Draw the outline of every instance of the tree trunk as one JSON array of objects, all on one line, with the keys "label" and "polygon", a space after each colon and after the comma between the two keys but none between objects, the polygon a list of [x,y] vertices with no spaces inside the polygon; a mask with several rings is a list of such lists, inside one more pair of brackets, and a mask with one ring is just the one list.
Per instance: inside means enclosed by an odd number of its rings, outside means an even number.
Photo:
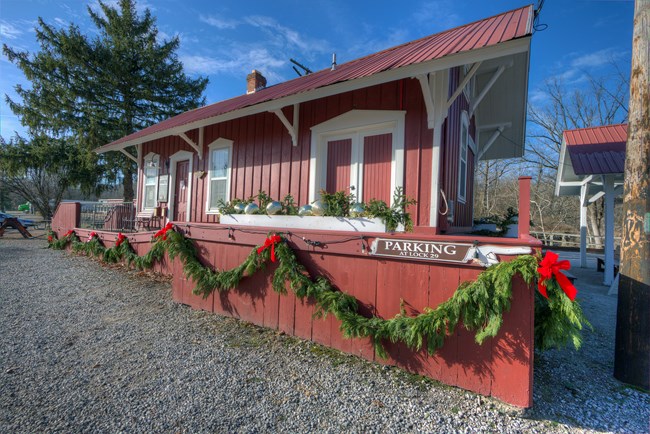
[{"label": "tree trunk", "polygon": [[624,219],[621,249],[621,261],[617,314],[614,377],[622,381],[650,391],[650,102],[649,79],[650,61],[649,57],[650,0],[636,0],[635,7],[629,113],[628,135],[626,153],[623,210]]},{"label": "tree trunk", "polygon": [[595,249],[603,249],[603,234],[601,229],[602,227],[603,214],[602,209],[602,199],[598,199],[600,200],[588,207],[587,208],[587,213],[589,225],[591,229],[591,234],[594,238]]},{"label": "tree trunk", "polygon": [[130,164],[126,168],[125,166],[123,173],[124,177],[123,182],[123,186],[124,202],[132,202],[135,196],[134,193],[134,174]]}]

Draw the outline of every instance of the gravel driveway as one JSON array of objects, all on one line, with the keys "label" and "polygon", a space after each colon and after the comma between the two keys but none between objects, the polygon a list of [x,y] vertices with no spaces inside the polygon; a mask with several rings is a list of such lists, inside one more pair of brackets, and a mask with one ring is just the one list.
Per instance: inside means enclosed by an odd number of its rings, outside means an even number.
[{"label": "gravel driveway", "polygon": [[596,331],[587,335],[583,352],[553,351],[537,356],[535,372],[535,408],[525,411],[457,389],[228,318],[196,311],[172,302],[169,282],[143,273],[101,266],[92,260],[46,249],[43,240],[0,240],[0,432],[345,432],[647,432],[650,413],[650,396],[612,379],[615,299],[596,287],[581,294],[585,310]]}]

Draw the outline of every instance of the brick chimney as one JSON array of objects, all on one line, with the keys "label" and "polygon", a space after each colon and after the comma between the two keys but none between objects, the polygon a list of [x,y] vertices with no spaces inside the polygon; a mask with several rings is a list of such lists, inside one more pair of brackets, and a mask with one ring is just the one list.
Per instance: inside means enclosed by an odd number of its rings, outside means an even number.
[{"label": "brick chimney", "polygon": [[247,94],[250,94],[265,87],[267,83],[266,79],[261,73],[256,70],[252,70],[252,72],[247,75]]}]

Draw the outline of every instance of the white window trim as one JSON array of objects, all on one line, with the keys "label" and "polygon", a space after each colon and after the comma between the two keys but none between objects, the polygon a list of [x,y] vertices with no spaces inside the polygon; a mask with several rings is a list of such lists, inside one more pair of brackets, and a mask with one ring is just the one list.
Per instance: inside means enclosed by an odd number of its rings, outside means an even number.
[{"label": "white window trim", "polygon": [[[468,171],[469,152],[471,147],[470,144],[471,139],[469,131],[469,117],[466,111],[462,111],[461,116],[461,122],[459,138],[459,158],[458,162],[459,166],[458,175],[458,184],[457,199],[459,203],[465,204],[467,199]],[[462,149],[465,145],[465,185],[465,191],[462,193],[460,189],[461,185],[461,176],[462,172],[460,169],[463,162],[462,157]],[[465,126],[467,133],[467,140],[465,144],[463,144],[463,126]]]},{"label": "white window trim", "polygon": [[161,170],[160,169],[160,155],[152,152],[150,152],[144,157],[143,161],[142,172],[143,176],[142,189],[142,196],[141,211],[153,211],[157,205],[158,192],[159,184],[159,172],[156,177],[154,199],[155,203],[153,207],[145,207],[146,197],[146,170],[149,166],[152,161],[155,165],[157,171]]},{"label": "white window trim", "polygon": [[211,195],[212,161],[212,151],[216,149],[228,148],[229,152],[228,170],[227,173],[226,189],[227,195],[226,202],[230,202],[230,200],[232,169],[233,147],[233,141],[225,138],[218,138],[208,146],[208,168],[207,185],[206,210],[206,214],[220,214],[219,209],[215,207],[211,207],[210,201]]},{"label": "white window trim", "polygon": [[193,169],[193,152],[185,151],[179,151],[170,156],[170,169],[169,192],[168,196],[169,200],[168,205],[169,211],[169,215],[168,219],[171,220],[174,214],[175,199],[176,171],[176,164],[180,161],[189,160],[188,176],[187,197],[186,222],[190,222],[190,216],[192,200]]},{"label": "white window trim", "polygon": [[375,110],[352,110],[312,127],[309,181],[309,203],[317,199],[319,191],[326,188],[327,154],[327,141],[350,138],[352,142],[352,158],[350,174],[351,184],[356,188],[353,192],[359,201],[363,193],[361,182],[363,178],[363,152],[361,152],[364,137],[379,134],[392,133],[391,183],[390,187],[391,205],[393,201],[393,194],[396,188],[404,186],[404,155],[405,111]]}]

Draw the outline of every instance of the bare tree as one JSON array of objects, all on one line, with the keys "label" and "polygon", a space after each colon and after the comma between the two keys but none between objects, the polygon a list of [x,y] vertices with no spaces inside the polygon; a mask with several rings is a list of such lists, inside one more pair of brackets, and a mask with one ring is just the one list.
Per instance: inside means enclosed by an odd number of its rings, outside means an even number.
[{"label": "bare tree", "polygon": [[[527,154],[523,158],[526,164],[538,174],[533,195],[533,208],[537,211],[542,228],[545,228],[546,215],[554,217],[557,221],[554,227],[560,227],[563,219],[557,219],[563,215],[569,218],[566,208],[578,209],[574,206],[569,207],[567,199],[554,197],[552,188],[545,188],[546,184],[554,185],[558,165],[564,130],[620,123],[627,121],[627,98],[630,81],[617,65],[613,65],[614,74],[606,76],[595,77],[589,74],[584,73],[585,82],[584,86],[570,89],[564,82],[557,78],[547,81],[543,87],[547,98],[542,103],[528,106],[528,120],[530,124],[528,130]],[[602,241],[603,213],[604,206],[601,199],[588,208],[589,229],[592,235]]]}]

